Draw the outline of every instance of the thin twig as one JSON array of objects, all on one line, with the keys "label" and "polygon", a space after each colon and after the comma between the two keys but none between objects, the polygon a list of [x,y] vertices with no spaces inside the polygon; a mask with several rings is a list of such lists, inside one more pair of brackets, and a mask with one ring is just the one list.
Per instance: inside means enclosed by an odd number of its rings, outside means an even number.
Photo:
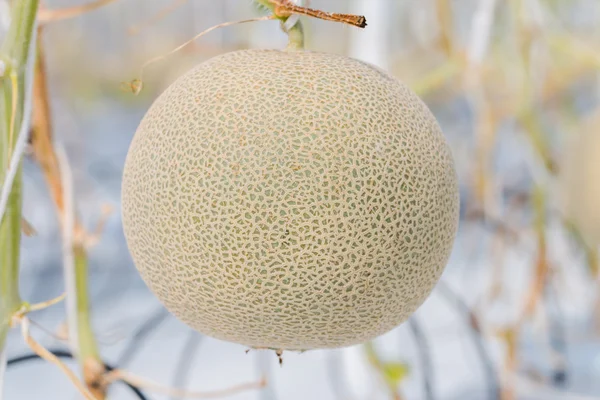
[{"label": "thin twig", "polygon": [[413,316],[408,320],[408,324],[417,345],[417,348],[421,362],[425,397],[428,400],[433,400],[435,399],[433,383],[435,377],[430,350],[429,342],[425,333],[420,324],[415,316]]},{"label": "thin twig", "polygon": [[53,299],[48,300],[44,302],[34,304],[28,307],[28,312],[33,312],[42,310],[50,307],[61,302],[62,301],[66,298],[66,293],[64,293]]},{"label": "thin twig", "polygon": [[236,21],[230,21],[213,26],[198,34],[191,39],[186,41],[172,50],[168,52],[153,58],[145,62],[140,69],[139,77],[125,84],[135,95],[139,94],[143,87],[143,72],[149,65],[162,60],[168,56],[180,50],[193,42],[197,39],[206,34],[217,29],[234,25],[252,22],[272,20],[276,18],[273,14],[268,16]]},{"label": "thin twig", "polygon": [[70,7],[52,10],[46,9],[40,9],[38,15],[38,20],[43,23],[52,22],[71,18],[76,17],[104,6],[110,4],[116,0],[97,0],[89,3],[77,6]]},{"label": "thin twig", "polygon": [[230,396],[238,393],[263,388],[266,384],[266,380],[262,379],[256,382],[240,384],[226,389],[208,392],[192,392],[168,387],[157,384],[145,378],[140,377],[123,370],[115,369],[106,375],[105,378],[108,383],[118,380],[124,381],[138,387],[143,388],[172,397],[182,397],[192,399],[200,399],[217,398]]},{"label": "thin twig", "polygon": [[[28,354],[26,355],[20,356],[10,359],[7,364],[8,366],[17,365],[29,361],[43,359],[37,354]],[[58,358],[62,358],[73,359],[72,353],[62,350],[52,350],[48,349],[49,352]],[[126,386],[130,388],[135,395],[141,400],[147,400],[146,396],[136,387],[126,382],[123,382]],[[105,369],[109,372],[115,369],[112,366],[105,364]]]},{"label": "thin twig", "polygon": [[59,296],[53,299],[43,302],[32,305],[28,305],[27,303],[24,303],[21,308],[12,315],[11,320],[17,322],[31,312],[39,311],[50,307],[60,302],[65,299],[67,293],[64,293]]},{"label": "thin twig", "polygon": [[43,173],[52,198],[59,215],[59,221],[62,225],[62,213],[64,208],[63,201],[63,191],[60,180],[60,174],[58,162],[53,146],[52,137],[52,123],[48,89],[46,68],[44,47],[42,44],[43,26],[39,26],[37,35],[39,43],[36,63],[35,78],[33,90],[34,95],[33,100],[32,131],[31,140],[34,156]]},{"label": "thin twig", "polygon": [[21,326],[21,332],[24,339],[28,346],[38,355],[43,359],[57,366],[67,377],[79,392],[88,400],[97,400],[88,390],[85,386],[69,368],[57,357],[33,339],[29,332],[29,322],[27,317],[25,317],[20,320]]},{"label": "thin twig", "polygon": [[34,326],[43,332],[47,335],[58,341],[63,342],[68,342],[68,339],[67,334],[62,335],[54,333],[49,329],[45,327],[41,324],[30,318],[29,320],[30,324]]}]

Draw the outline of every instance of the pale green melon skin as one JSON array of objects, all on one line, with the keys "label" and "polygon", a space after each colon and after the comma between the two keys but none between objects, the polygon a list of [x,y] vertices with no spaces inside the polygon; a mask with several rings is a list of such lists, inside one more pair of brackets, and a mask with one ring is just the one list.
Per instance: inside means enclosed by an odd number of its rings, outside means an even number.
[{"label": "pale green melon skin", "polygon": [[433,116],[424,103],[401,82],[368,64],[337,55],[303,51],[247,50],[224,54],[197,66],[170,86],[154,103],[136,131],[126,160],[122,190],[122,213],[125,234],[134,262],[148,286],[173,314],[203,334],[252,347],[294,350],[340,347],[363,343],[394,328],[407,319],[429,295],[443,271],[451,251],[458,224],[459,201],[457,180],[451,152]]}]

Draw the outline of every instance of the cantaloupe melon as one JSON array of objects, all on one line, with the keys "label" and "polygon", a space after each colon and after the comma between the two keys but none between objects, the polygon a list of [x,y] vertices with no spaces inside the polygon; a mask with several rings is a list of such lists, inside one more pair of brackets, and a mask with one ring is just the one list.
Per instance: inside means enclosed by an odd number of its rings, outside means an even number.
[{"label": "cantaloupe melon", "polygon": [[122,208],[124,229],[133,260],[149,287],[175,316],[206,335],[256,348],[295,350],[341,347],[368,341],[405,321],[427,297],[438,280],[449,257],[457,228],[459,203],[456,174],[449,146],[427,106],[401,82],[375,67],[343,56],[306,51],[248,50],[228,53],[204,62],[174,82],[153,104],[136,132],[127,156],[122,187]]}]

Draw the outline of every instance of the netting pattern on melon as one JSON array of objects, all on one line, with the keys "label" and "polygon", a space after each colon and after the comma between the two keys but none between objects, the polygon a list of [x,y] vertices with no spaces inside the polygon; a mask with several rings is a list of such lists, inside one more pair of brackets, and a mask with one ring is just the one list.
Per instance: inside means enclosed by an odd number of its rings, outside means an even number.
[{"label": "netting pattern on melon", "polygon": [[210,336],[251,346],[293,350],[346,346],[367,341],[399,325],[424,301],[441,275],[454,241],[458,218],[458,188],[451,154],[437,123],[425,105],[399,81],[366,64],[342,56],[310,52],[286,52],[266,50],[246,50],[217,56],[181,77],[157,99],[141,123],[131,145],[125,167],[122,198],[124,230],[134,262],[150,288],[172,313],[194,328]]}]

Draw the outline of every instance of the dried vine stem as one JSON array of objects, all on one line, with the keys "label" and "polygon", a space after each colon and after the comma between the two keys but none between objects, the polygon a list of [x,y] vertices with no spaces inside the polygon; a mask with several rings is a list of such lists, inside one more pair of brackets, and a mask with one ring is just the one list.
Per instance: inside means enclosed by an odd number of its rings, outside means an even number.
[{"label": "dried vine stem", "polygon": [[296,5],[290,0],[256,0],[256,2],[270,9],[277,18],[287,18],[293,15],[301,15],[329,21],[339,22],[361,28],[365,28],[367,25],[366,17],[348,14],[332,13]]},{"label": "dried vine stem", "polygon": [[[56,365],[60,369],[87,400],[97,400],[78,379],[74,373],[55,355],[33,339],[30,333],[30,321],[27,315],[31,312],[38,311],[52,306],[60,302],[65,299],[65,293],[56,298],[40,303],[32,305],[24,302],[19,310],[12,315],[10,323],[10,327],[15,327],[20,324],[23,338],[25,342],[38,357]],[[1,356],[3,364],[0,367],[2,374],[4,371],[5,363],[4,351]],[[4,376],[0,376],[1,381]],[[0,392],[0,398],[2,397]]]},{"label": "dried vine stem", "polygon": [[[20,356],[15,357],[8,360],[8,366],[16,365],[19,364],[38,359],[44,359],[38,354],[33,353],[31,354],[27,354]],[[74,359],[73,355],[67,351],[56,349],[45,349],[49,352],[56,357],[60,359],[64,358],[69,359]],[[147,400],[146,396],[136,387],[126,383],[124,384],[136,395],[138,399],[143,400]],[[105,364],[105,370],[110,371],[114,369],[111,365]],[[33,324],[33,321],[29,321],[29,322]]]},{"label": "dried vine stem", "polygon": [[[143,72],[149,65],[162,60],[168,56],[180,50],[202,36],[214,30],[225,27],[244,23],[278,19],[284,24],[292,15],[302,15],[330,21],[340,22],[362,28],[367,26],[366,17],[344,14],[330,13],[296,5],[291,0],[255,0],[256,3],[265,7],[272,12],[272,15],[261,17],[237,21],[230,21],[213,26],[202,32],[168,52],[159,56],[153,58],[145,62],[140,69],[139,77],[129,82],[123,82],[123,88],[131,92],[136,95],[140,93],[143,88]],[[290,27],[283,26],[284,30],[288,33],[290,40],[288,48],[295,49],[303,48],[304,42],[304,35],[301,22],[298,21]],[[174,8],[185,2],[185,0],[181,0],[169,6],[159,13],[155,18],[160,18],[169,12]]]},{"label": "dried vine stem", "polygon": [[79,380],[75,374],[56,356],[49,351],[36,341],[32,337],[29,332],[29,321],[27,317],[20,318],[20,322],[22,335],[26,343],[32,350],[36,354],[41,358],[57,366],[67,377],[82,395],[88,400],[98,400]]},{"label": "dried vine stem", "polygon": [[14,314],[13,317],[18,319],[23,317],[27,314],[33,312],[42,310],[48,308],[61,302],[66,298],[66,292],[57,297],[43,302],[30,305],[26,303],[21,307],[21,309]]},{"label": "dried vine stem", "polygon": [[56,155],[53,149],[51,127],[52,122],[50,108],[48,101],[49,97],[47,85],[45,59],[45,55],[41,40],[43,32],[43,27],[38,28],[38,45],[34,79],[33,94],[32,134],[31,139],[33,154],[41,169],[44,176],[57,210],[63,210],[63,206],[62,189],[59,178],[60,174]]},{"label": "dried vine stem", "polygon": [[259,21],[272,20],[277,18],[274,16],[270,15],[257,18],[235,21],[230,21],[213,26],[198,34],[191,39],[183,43],[172,50],[159,56],[153,58],[145,62],[140,69],[139,77],[127,83],[124,83],[124,87],[131,91],[135,95],[139,94],[143,88],[143,72],[148,66],[159,61],[180,50],[193,42],[199,38],[217,29],[229,26],[246,23]]}]

